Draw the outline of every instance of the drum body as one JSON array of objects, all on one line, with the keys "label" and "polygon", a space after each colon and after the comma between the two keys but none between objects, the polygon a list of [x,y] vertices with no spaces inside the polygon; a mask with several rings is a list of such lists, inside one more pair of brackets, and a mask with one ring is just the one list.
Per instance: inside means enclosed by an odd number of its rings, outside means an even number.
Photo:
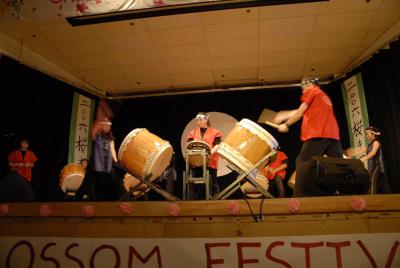
[{"label": "drum body", "polygon": [[151,181],[159,177],[164,170],[169,165],[173,152],[172,146],[168,142],[153,134],[144,128],[139,128],[133,130],[126,136],[121,145],[118,152],[118,158],[122,166],[126,168],[130,174],[144,178],[150,174],[153,175],[148,179]]},{"label": "drum body", "polygon": [[132,193],[133,196],[137,196],[142,195],[150,190],[150,187],[142,182],[132,175],[128,173],[126,173],[123,179],[124,188],[129,192],[131,188],[135,188],[135,192],[134,190]]},{"label": "drum body", "polygon": [[268,155],[272,156],[278,146],[277,141],[267,131],[257,124],[247,119],[242,119],[221,143],[217,151],[221,157],[228,161],[236,171],[241,172],[241,171],[250,172],[258,162]]},{"label": "drum body", "polygon": [[294,190],[296,181],[296,171],[294,171],[290,177],[287,184],[288,184],[289,187]]},{"label": "drum body", "polygon": [[[248,181],[245,182],[245,183],[241,185],[241,191],[247,196],[251,198],[258,198],[262,196],[262,193],[258,192],[260,191]],[[257,183],[263,188],[267,191],[269,187],[269,185],[268,180],[264,177],[260,175],[258,175],[252,179]]]},{"label": "drum body", "polygon": [[186,158],[189,163],[190,167],[199,167],[203,166],[203,157],[205,157],[205,163],[207,167],[211,156],[211,150],[209,144],[203,141],[192,141],[187,144],[186,149]]},{"label": "drum body", "polygon": [[85,174],[85,170],[80,164],[72,163],[63,167],[60,174],[60,186],[62,190],[64,193],[75,192],[78,190],[83,181]]}]

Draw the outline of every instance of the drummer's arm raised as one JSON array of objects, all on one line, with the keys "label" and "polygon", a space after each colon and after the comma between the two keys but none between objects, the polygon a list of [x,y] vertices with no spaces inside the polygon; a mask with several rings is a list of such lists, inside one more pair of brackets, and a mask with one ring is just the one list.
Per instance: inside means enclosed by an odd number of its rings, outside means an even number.
[{"label": "drummer's arm raised", "polygon": [[281,122],[285,122],[279,125],[278,130],[280,132],[287,132],[289,131],[289,127],[298,121],[302,118],[305,112],[308,108],[308,106],[306,103],[302,103],[298,109],[294,110],[291,112],[290,117],[286,118],[288,119]]}]

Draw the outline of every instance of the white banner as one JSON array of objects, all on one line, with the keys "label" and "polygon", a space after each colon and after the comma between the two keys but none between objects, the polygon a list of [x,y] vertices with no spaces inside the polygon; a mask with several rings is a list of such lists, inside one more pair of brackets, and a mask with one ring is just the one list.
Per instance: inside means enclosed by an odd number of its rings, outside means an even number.
[{"label": "white banner", "polygon": [[354,268],[377,267],[400,267],[400,254],[399,250],[400,234],[396,233],[385,234],[377,233],[373,234],[360,234],[313,236],[272,237],[232,238],[186,238],[168,239],[156,238],[152,239],[132,238],[76,238],[54,237],[0,237],[0,267],[11,268],[84,267],[103,268],[118,267],[153,267],[176,268],[183,267],[198,268],[209,267],[223,268],[244,267],[248,268],[265,267],[305,267],[326,268],[349,267]]},{"label": "white banner", "polygon": [[112,12],[133,10],[164,6],[179,5],[193,3],[210,2],[219,1],[217,0],[135,0],[49,0],[45,1],[31,0],[2,0],[0,3],[0,20],[19,19],[27,19],[40,18],[44,19],[66,17],[71,17],[83,15],[88,15]]},{"label": "white banner", "polygon": [[[367,144],[367,141],[365,132],[365,128],[369,126],[369,122],[368,115],[363,86],[361,74],[359,73],[351,77],[344,81],[342,85],[342,92],[347,119],[349,131],[349,135],[351,147],[356,149],[359,148],[366,148]],[[364,154],[361,152],[352,157],[359,158]]]},{"label": "white banner", "polygon": [[68,163],[81,163],[83,159],[89,159],[91,150],[91,128],[93,120],[95,101],[78,93],[74,93],[74,98],[71,118],[70,131],[69,153],[68,158]]}]

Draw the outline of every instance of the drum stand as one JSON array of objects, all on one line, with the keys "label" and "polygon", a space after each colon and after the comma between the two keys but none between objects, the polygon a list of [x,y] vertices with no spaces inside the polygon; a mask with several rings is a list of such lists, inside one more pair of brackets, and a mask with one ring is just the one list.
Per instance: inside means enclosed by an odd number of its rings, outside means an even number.
[{"label": "drum stand", "polygon": [[[187,148],[185,158],[186,168],[183,175],[183,200],[192,200],[193,186],[195,184],[205,184],[205,196],[206,200],[210,200],[210,191],[209,176],[209,172],[207,168],[207,160],[208,154],[206,149],[196,149],[192,150]],[[201,155],[202,159],[202,163],[203,175],[202,177],[193,177],[192,171],[189,162],[189,157],[192,155]]]},{"label": "drum stand", "polygon": [[[135,176],[135,178],[139,180],[144,184],[164,197],[168,200],[171,201],[177,201],[180,199],[176,197],[165,191],[158,186],[148,180],[152,177],[151,173],[149,174],[143,178],[139,177],[140,176]],[[140,185],[140,183],[133,187],[130,187],[129,191],[120,198],[119,201],[129,200],[130,201],[134,201],[138,199],[143,196],[146,192],[146,189],[139,189]],[[138,195],[134,196],[131,194],[136,191],[140,192]]]},{"label": "drum stand", "polygon": [[276,152],[272,151],[253,166],[253,168],[246,172],[240,171],[238,176],[234,182],[233,182],[223,190],[223,191],[216,195],[211,198],[215,200],[220,199],[225,199],[231,195],[237,190],[240,188],[240,184],[242,181],[247,179],[261,194],[267,198],[273,198],[273,196],[253,179],[252,176],[249,176],[252,172],[257,171],[259,166],[262,164]]}]

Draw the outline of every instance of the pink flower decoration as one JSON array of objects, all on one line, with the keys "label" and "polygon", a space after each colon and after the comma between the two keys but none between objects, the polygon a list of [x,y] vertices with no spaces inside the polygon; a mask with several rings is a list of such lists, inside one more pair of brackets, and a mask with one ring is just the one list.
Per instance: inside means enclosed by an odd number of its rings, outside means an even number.
[{"label": "pink flower decoration", "polygon": [[240,210],[240,207],[238,203],[234,201],[232,201],[228,203],[228,207],[227,207],[230,214],[235,215],[239,214]]},{"label": "pink flower decoration", "polygon": [[153,0],[153,5],[157,6],[161,6],[166,4],[162,1],[164,0]]},{"label": "pink flower decoration", "polygon": [[49,216],[50,214],[50,209],[48,205],[41,205],[39,208],[39,212],[40,216],[45,217]]},{"label": "pink flower decoration", "polygon": [[356,196],[352,198],[350,205],[353,210],[359,212],[364,211],[366,207],[366,202],[364,198]]},{"label": "pink flower decoration", "polygon": [[292,198],[288,200],[286,206],[288,210],[292,213],[295,213],[299,211],[300,207],[300,203],[297,198]]},{"label": "pink flower decoration", "polygon": [[178,216],[180,212],[180,207],[177,203],[173,203],[171,204],[170,204],[168,208],[168,212],[170,216]]},{"label": "pink flower decoration", "polygon": [[0,207],[0,216],[4,216],[8,215],[9,211],[9,205],[7,204],[1,204]]},{"label": "pink flower decoration", "polygon": [[120,204],[120,210],[123,214],[128,215],[132,213],[133,212],[133,208],[131,204],[126,202],[124,202]]},{"label": "pink flower decoration", "polygon": [[93,216],[94,214],[94,207],[91,205],[86,205],[82,208],[82,212],[83,216],[88,218]]},{"label": "pink flower decoration", "polygon": [[81,13],[85,12],[88,8],[88,6],[84,3],[80,3],[79,1],[76,5],[76,11],[80,12]]}]

